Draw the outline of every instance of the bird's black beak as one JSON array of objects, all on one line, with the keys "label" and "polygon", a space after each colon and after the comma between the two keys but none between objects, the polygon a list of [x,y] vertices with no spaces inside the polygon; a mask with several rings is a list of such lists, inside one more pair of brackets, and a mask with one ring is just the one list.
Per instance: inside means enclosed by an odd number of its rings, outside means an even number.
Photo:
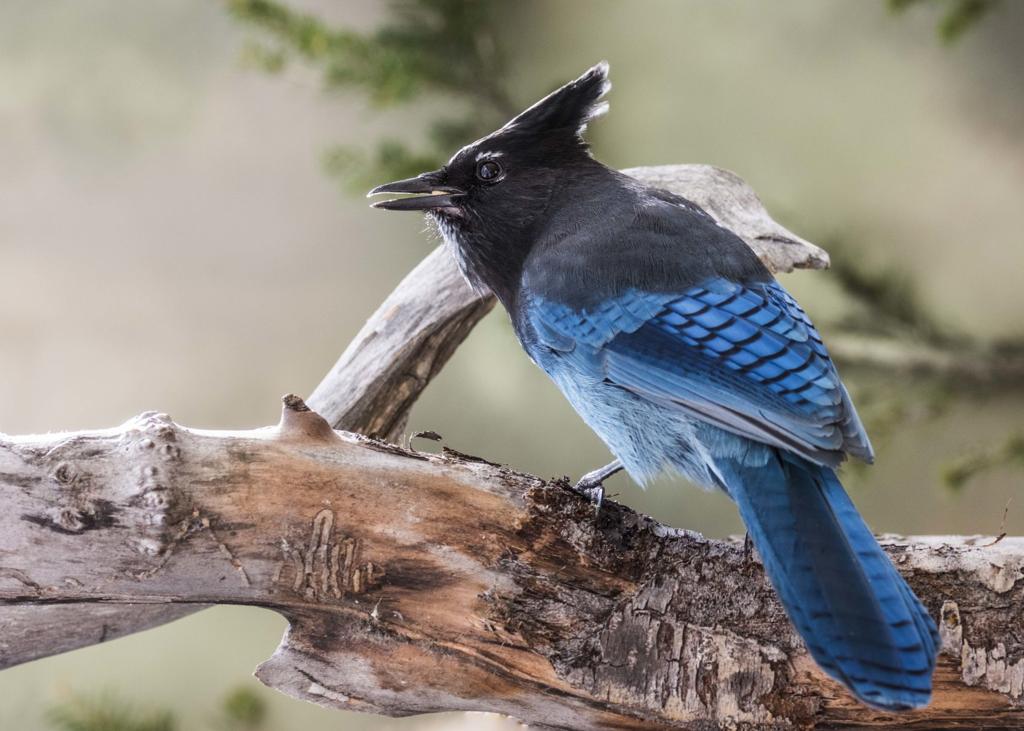
[{"label": "bird's black beak", "polygon": [[414,210],[421,211],[455,206],[457,199],[465,195],[464,190],[444,184],[441,171],[433,171],[411,178],[389,183],[376,187],[367,194],[368,197],[388,193],[411,194],[411,197],[396,198],[374,202],[372,207],[390,210]]}]

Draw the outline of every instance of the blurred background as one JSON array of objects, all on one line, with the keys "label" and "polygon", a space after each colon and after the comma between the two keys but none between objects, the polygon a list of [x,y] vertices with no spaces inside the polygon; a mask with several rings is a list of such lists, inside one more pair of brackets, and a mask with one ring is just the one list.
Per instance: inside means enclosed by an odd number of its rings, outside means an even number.
[{"label": "blurred background", "polygon": [[[700,161],[732,169],[752,184],[778,221],[833,252],[833,270],[783,276],[834,348],[879,452],[876,467],[847,469],[843,479],[871,525],[880,533],[1024,534],[1023,234],[1020,219],[1024,188],[1024,3],[947,0],[789,0],[513,2],[289,0],[285,2],[192,0],[4,0],[0,10],[0,432],[25,433],[111,426],[147,409],[163,409],[188,427],[257,427],[277,421],[280,394],[310,392],[369,314],[429,248],[421,218],[370,211],[361,193],[373,183],[425,168],[604,57],[612,65],[611,113],[590,128],[596,156],[617,167]],[[277,615],[251,608],[217,608],[146,633],[0,672],[0,730],[411,729],[513,728],[500,718],[452,715],[399,721],[319,709],[263,689],[249,674],[275,647],[285,625]],[[578,475],[608,461],[604,448],[518,348],[503,312],[495,311],[474,332],[414,410],[409,430],[435,429],[450,446],[544,476]],[[741,528],[727,500],[666,480],[644,493],[621,476],[607,486],[616,498],[673,525],[723,537]]]}]

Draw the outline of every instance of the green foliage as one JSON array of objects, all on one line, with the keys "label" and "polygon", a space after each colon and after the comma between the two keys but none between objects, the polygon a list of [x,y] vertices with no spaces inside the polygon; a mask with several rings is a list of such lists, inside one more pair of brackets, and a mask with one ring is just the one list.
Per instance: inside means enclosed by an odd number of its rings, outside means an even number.
[{"label": "green foliage", "polygon": [[889,0],[889,8],[895,12],[903,12],[913,6],[927,5],[938,6],[946,6],[938,25],[938,32],[943,41],[951,43],[962,37],[964,33],[975,25],[1000,4],[1003,0]]},{"label": "green foliage", "polygon": [[950,463],[943,469],[943,478],[947,485],[954,489],[962,489],[969,481],[986,472],[997,468],[1010,467],[1024,468],[1024,432],[1011,435],[1003,442],[994,446],[969,453]]},{"label": "green foliage", "polygon": [[323,159],[323,164],[327,173],[349,181],[354,192],[365,192],[366,188],[384,181],[409,177],[438,167],[444,159],[426,152],[416,152],[401,142],[391,139],[380,140],[374,153],[368,153],[350,145],[338,145],[326,150]]},{"label": "green foliage", "polygon": [[[50,723],[56,731],[177,731],[179,726],[172,711],[163,709],[144,711],[138,710],[125,701],[106,693],[91,697],[75,695],[51,708],[47,715]],[[253,689],[240,687],[226,694],[213,727],[222,731],[258,731],[263,728],[267,715],[266,703]]]},{"label": "green foliage", "polygon": [[[851,385],[870,385],[857,389],[858,409],[877,446],[907,425],[938,417],[958,398],[972,398],[996,392],[1005,393],[1024,388],[1024,337],[1008,338],[996,343],[984,342],[937,319],[921,298],[911,276],[900,268],[871,266],[852,254],[852,248],[833,237],[825,244],[832,261],[832,276],[846,295],[854,300],[856,307],[849,310],[839,324],[844,332],[876,336],[903,347],[925,346],[948,367],[920,373],[918,378],[894,378],[867,362],[840,363]],[[1015,435],[999,447],[972,452],[944,464],[941,469],[944,483],[954,489],[960,489],[982,472],[1005,466],[1024,467],[1024,438]]]},{"label": "green foliage", "polygon": [[853,255],[850,247],[836,240],[826,242],[832,263],[831,272],[844,292],[862,305],[862,315],[851,314],[845,323],[848,329],[866,332],[909,335],[920,341],[940,346],[951,345],[964,339],[954,334],[947,326],[937,321],[927,306],[922,303],[912,277],[908,272],[892,266],[872,267],[861,258]]},{"label": "green foliage", "polygon": [[254,731],[263,727],[267,714],[266,702],[254,691],[247,687],[239,687],[229,693],[222,702],[222,711],[223,719],[220,725],[225,731]]},{"label": "green foliage", "polygon": [[400,178],[438,166],[457,147],[490,131],[517,111],[505,87],[505,56],[497,41],[500,3],[495,0],[393,0],[386,21],[377,29],[366,33],[329,25],[314,16],[299,13],[274,0],[226,0],[232,14],[257,30],[261,39],[247,45],[243,58],[250,64],[270,73],[280,72],[294,57],[320,70],[326,89],[361,92],[375,106],[383,109],[412,103],[427,96],[444,98],[446,112],[422,125],[429,131],[425,149],[413,150],[404,142],[391,139],[380,140],[374,153],[365,152],[366,147],[338,146],[326,153],[325,168],[360,190],[383,179]]},{"label": "green foliage", "polygon": [[[924,347],[941,366],[929,372],[923,382],[937,394],[977,397],[997,391],[1005,393],[1024,389],[1024,335],[1010,336],[994,342],[985,341],[936,318],[931,308],[923,302],[910,274],[896,267],[875,267],[852,255],[851,248],[833,238],[826,245],[832,260],[832,276],[846,295],[854,300],[857,306],[849,310],[838,324],[844,332],[880,336],[907,349],[908,354],[916,347]],[[936,415],[942,411],[941,404],[930,395],[927,399]],[[905,390],[906,384],[900,381],[893,390]],[[918,388],[918,401],[926,393]],[[916,385],[923,385],[921,378]]]},{"label": "green foliage", "polygon": [[104,695],[91,698],[74,696],[50,709],[48,715],[51,724],[60,731],[175,731],[177,724],[171,711],[161,710],[142,712],[109,695]]}]

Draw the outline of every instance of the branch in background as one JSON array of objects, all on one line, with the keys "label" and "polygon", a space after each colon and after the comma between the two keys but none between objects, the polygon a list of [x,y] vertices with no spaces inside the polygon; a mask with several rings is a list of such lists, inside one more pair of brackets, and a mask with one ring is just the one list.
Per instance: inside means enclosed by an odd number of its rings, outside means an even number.
[{"label": "branch in background", "polygon": [[965,393],[1024,388],[1024,336],[988,343],[936,319],[929,307],[923,303],[910,273],[894,267],[873,268],[852,254],[849,246],[833,240],[827,245],[833,261],[832,277],[857,306],[839,322],[842,333],[830,344],[836,359],[856,365],[872,366],[886,370],[929,375],[939,381],[948,391]]},{"label": "branch in background", "polygon": [[832,238],[828,245],[833,264],[832,277],[842,290],[860,306],[862,312],[848,315],[841,324],[849,331],[892,337],[909,337],[934,347],[946,347],[963,344],[965,339],[963,335],[953,335],[947,326],[937,321],[929,308],[922,303],[913,278],[907,271],[891,266],[873,268],[865,263],[863,257],[855,255],[850,246]]},{"label": "branch in background", "polygon": [[[942,415],[956,398],[984,398],[991,395],[1018,392],[1024,389],[1024,337],[986,342],[936,319],[921,299],[911,275],[895,267],[873,268],[851,252],[851,248],[832,238],[828,246],[833,262],[832,277],[854,306],[830,331],[827,339],[830,353],[853,383],[862,386],[857,392],[861,415],[878,445],[899,428]],[[1007,446],[982,447],[940,466],[944,484],[958,490],[980,473],[1000,467],[1024,467],[1024,460],[1016,459],[1011,436]],[[885,380],[865,378],[866,372],[886,375]],[[892,374],[903,374],[902,378],[891,379]]]},{"label": "branch in background", "polygon": [[975,26],[1002,3],[1002,0],[888,0],[889,7],[893,12],[902,13],[912,7],[926,5],[944,7],[944,11],[938,24],[938,32],[941,39],[948,44],[958,40],[970,29]]},{"label": "branch in background", "polygon": [[943,476],[948,485],[956,489],[964,487],[969,481],[986,472],[996,469],[1006,467],[1024,468],[1024,434],[1017,433],[1010,436],[1000,443],[968,454],[946,465]]},{"label": "branch in background", "polygon": [[[970,396],[982,396],[994,393],[1008,393],[1024,389],[1024,343],[1010,340],[990,344],[974,340],[967,341],[957,346],[938,347],[916,338],[910,333],[901,337],[888,335],[868,335],[841,331],[837,334],[827,337],[830,352],[835,360],[842,365],[879,371],[890,375],[921,376],[928,378],[951,395]],[[906,383],[906,378],[901,378],[891,384],[898,387]]]}]

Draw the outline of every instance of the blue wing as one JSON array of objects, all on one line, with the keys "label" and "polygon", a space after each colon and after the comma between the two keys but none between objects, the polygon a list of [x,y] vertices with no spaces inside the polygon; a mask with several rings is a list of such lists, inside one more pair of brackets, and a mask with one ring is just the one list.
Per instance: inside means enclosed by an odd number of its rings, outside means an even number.
[{"label": "blue wing", "polygon": [[631,291],[591,307],[579,308],[537,298],[527,305],[527,318],[538,345],[556,356],[568,358],[584,372],[649,399],[678,408],[736,434],[789,450],[819,464],[835,466],[849,453],[871,462],[873,456],[870,442],[819,335],[799,305],[776,281],[743,285],[716,278],[677,294]]}]

